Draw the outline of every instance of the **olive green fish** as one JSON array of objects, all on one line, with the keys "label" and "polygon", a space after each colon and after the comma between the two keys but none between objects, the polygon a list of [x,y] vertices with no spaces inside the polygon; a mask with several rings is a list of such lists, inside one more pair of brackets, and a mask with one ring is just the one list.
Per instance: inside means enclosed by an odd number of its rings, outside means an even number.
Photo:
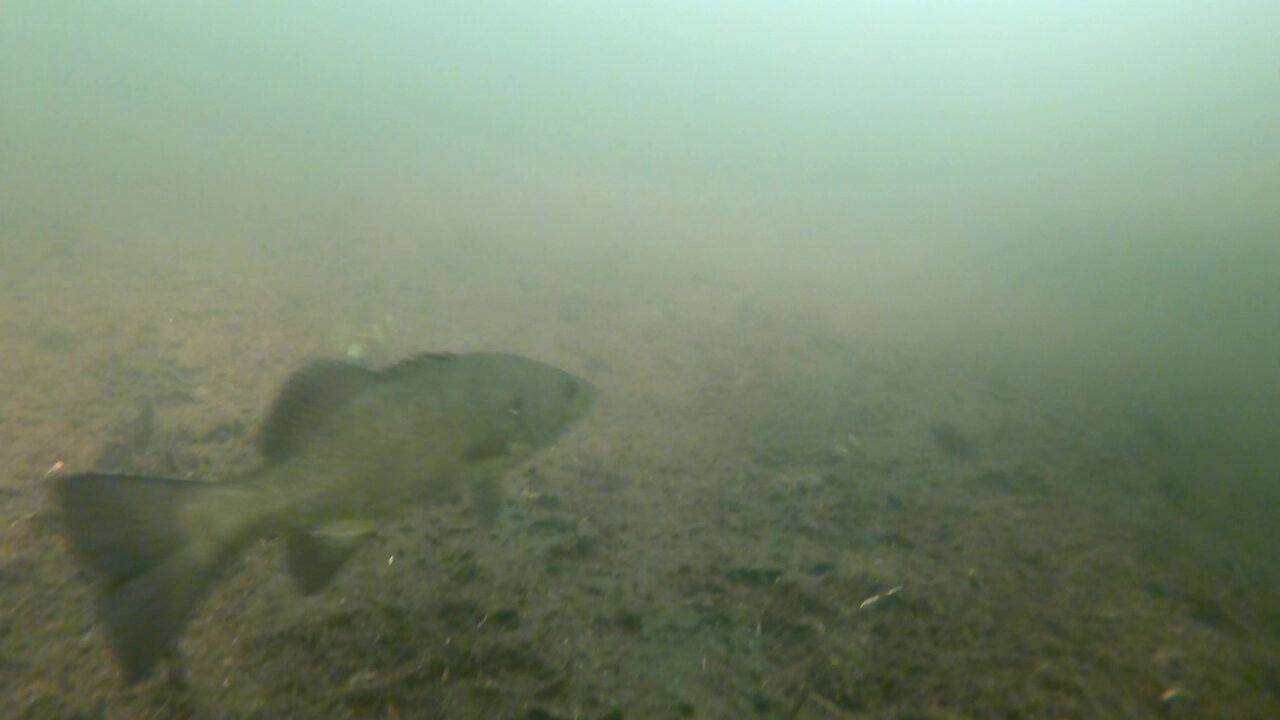
[{"label": "olive green fish", "polygon": [[590,408],[596,391],[587,381],[554,367],[511,354],[426,354],[378,372],[336,361],[317,361],[297,371],[287,382],[260,430],[259,444],[264,461],[244,478],[223,483],[90,473],[61,477],[56,488],[72,549],[105,578],[97,611],[129,683],[146,677],[161,659],[171,654],[193,609],[226,564],[248,543],[270,533],[286,537],[288,564],[299,590],[310,594],[325,587],[363,539],[404,510],[468,490],[475,496],[481,517],[493,518],[499,506],[498,481],[503,473],[551,442]]}]

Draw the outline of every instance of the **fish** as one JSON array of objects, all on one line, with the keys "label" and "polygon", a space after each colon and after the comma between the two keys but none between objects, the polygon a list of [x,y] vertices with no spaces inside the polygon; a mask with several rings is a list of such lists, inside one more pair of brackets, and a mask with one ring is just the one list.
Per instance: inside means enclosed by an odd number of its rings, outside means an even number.
[{"label": "fish", "polygon": [[409,508],[440,502],[469,490],[481,521],[492,523],[501,505],[500,477],[548,445],[589,412],[597,390],[591,383],[565,370],[517,355],[498,353],[430,353],[378,370],[335,360],[313,361],[290,375],[259,428],[257,442],[262,460],[240,478],[212,481],[87,472],[57,477],[54,493],[71,550],[102,578],[95,611],[128,685],[147,678],[161,660],[177,658],[177,644],[198,602],[247,545],[262,537],[284,537],[288,568],[300,593],[311,595],[326,587],[362,543]]}]

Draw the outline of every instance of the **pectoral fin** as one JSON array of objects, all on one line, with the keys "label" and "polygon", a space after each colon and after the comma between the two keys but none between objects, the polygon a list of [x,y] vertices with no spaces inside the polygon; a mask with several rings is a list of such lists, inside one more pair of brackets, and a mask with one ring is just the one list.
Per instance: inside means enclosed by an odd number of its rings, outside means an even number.
[{"label": "pectoral fin", "polygon": [[327,586],[335,575],[364,540],[374,533],[372,527],[356,521],[343,521],[304,532],[292,533],[287,540],[288,562],[291,573],[300,592],[310,595]]}]

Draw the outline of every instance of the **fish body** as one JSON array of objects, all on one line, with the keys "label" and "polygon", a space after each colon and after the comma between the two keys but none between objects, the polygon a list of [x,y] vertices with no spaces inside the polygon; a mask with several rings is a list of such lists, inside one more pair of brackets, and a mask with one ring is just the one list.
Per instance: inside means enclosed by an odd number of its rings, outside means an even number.
[{"label": "fish body", "polygon": [[286,537],[289,567],[301,592],[312,593],[324,588],[364,539],[407,509],[470,491],[482,518],[493,519],[499,506],[498,481],[503,473],[548,445],[590,409],[596,390],[586,381],[553,366],[511,354],[479,353],[461,355],[427,354],[379,371],[334,361],[316,361],[291,375],[263,424],[258,441],[264,461],[243,478],[217,483],[136,476],[89,473],[60,477],[56,491],[72,549],[105,579],[97,610],[129,682],[147,677],[159,660],[171,653],[194,607],[225,566],[247,544],[269,533]]}]

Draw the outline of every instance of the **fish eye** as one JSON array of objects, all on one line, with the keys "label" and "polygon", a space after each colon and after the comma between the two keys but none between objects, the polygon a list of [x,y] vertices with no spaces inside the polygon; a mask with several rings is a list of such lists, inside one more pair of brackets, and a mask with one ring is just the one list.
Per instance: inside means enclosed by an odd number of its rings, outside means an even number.
[{"label": "fish eye", "polygon": [[524,408],[524,397],[517,397],[511,404],[508,411],[511,415],[520,415]]},{"label": "fish eye", "polygon": [[570,380],[565,382],[562,388],[565,397],[571,399],[576,396],[580,389],[580,383]]}]

